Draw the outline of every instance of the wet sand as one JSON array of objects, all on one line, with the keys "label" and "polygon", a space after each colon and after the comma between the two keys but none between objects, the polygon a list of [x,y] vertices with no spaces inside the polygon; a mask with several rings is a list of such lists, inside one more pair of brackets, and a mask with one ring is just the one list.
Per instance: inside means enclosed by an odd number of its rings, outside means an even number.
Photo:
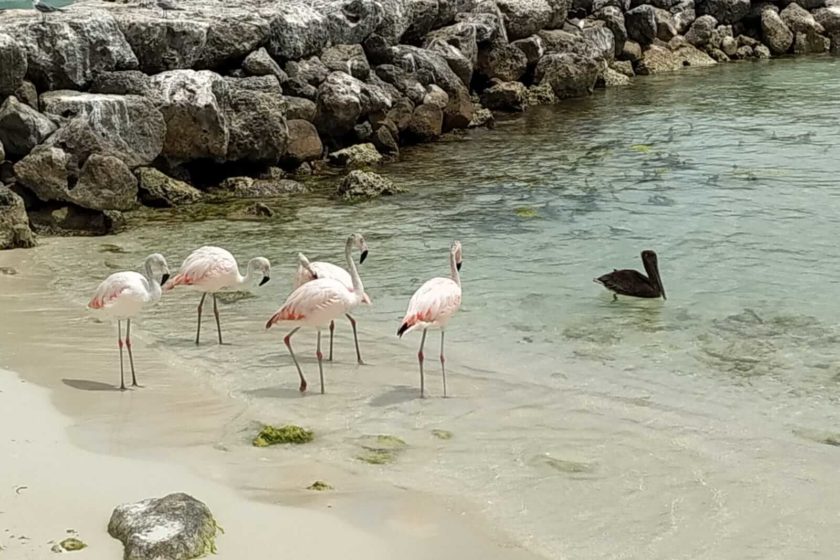
[{"label": "wet sand", "polygon": [[[182,490],[207,503],[225,531],[217,539],[218,558],[265,557],[282,553],[298,558],[391,558],[524,559],[533,557],[482,521],[472,505],[457,499],[405,490],[379,480],[377,468],[349,471],[308,457],[306,446],[257,449],[248,444],[260,424],[250,417],[247,404],[216,392],[194,371],[174,369],[143,341],[141,325],[133,336],[140,388],[120,393],[117,349],[112,325],[94,321],[86,310],[70,303],[50,287],[50,272],[38,262],[35,252],[9,251],[0,254],[0,267],[12,267],[17,274],[0,274],[0,377],[0,456],[7,458],[0,462],[0,546],[9,558],[42,558],[71,531],[88,544],[84,558],[116,558],[122,545],[107,534],[107,522],[115,505]],[[315,480],[328,481],[336,490],[321,493],[305,490]]]}]

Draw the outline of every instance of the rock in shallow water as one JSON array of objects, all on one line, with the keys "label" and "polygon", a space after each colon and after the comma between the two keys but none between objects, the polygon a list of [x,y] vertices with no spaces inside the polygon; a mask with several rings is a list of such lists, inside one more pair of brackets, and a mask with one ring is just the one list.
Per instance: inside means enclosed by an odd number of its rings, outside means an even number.
[{"label": "rock in shallow water", "polygon": [[172,207],[196,202],[201,198],[202,194],[199,190],[186,183],[170,177],[156,169],[148,167],[140,167],[136,172],[139,182],[140,199],[148,206],[159,207]]},{"label": "rock in shallow water", "polygon": [[161,498],[153,498],[130,504],[125,504],[115,508],[108,525],[108,531],[111,536],[123,542],[125,549],[124,560],[186,560],[215,552],[215,539],[218,529],[215,519],[207,506],[202,502],[184,493],[174,493]]},{"label": "rock in shallow water", "polygon": [[379,164],[383,158],[374,145],[369,143],[358,144],[329,154],[328,159],[331,164],[344,167],[357,168],[372,166]]},{"label": "rock in shallow water", "polygon": [[348,200],[354,199],[373,198],[385,195],[392,195],[405,191],[389,180],[384,178],[377,174],[358,170],[354,170],[344,177],[339,184],[336,194],[339,197]]},{"label": "rock in shallow water", "polygon": [[29,222],[25,209],[23,199],[5,186],[0,186],[0,249],[27,248],[35,245],[34,235],[30,229]]}]

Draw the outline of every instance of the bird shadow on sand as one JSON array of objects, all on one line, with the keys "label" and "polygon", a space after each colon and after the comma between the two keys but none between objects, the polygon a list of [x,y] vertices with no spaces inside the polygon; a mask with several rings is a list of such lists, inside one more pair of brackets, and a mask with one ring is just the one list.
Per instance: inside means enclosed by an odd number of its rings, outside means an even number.
[{"label": "bird shadow on sand", "polygon": [[119,387],[109,384],[101,382],[81,379],[66,379],[66,378],[61,381],[66,385],[74,389],[88,391],[121,391]]},{"label": "bird shadow on sand", "polygon": [[393,387],[385,393],[375,397],[369,401],[369,405],[373,407],[381,407],[399,404],[415,400],[420,398],[420,392],[418,387],[408,386],[406,385]]},{"label": "bird shadow on sand", "polygon": [[296,399],[300,398],[306,393],[301,393],[297,388],[274,386],[266,387],[243,391],[244,394],[257,398],[267,398]]}]

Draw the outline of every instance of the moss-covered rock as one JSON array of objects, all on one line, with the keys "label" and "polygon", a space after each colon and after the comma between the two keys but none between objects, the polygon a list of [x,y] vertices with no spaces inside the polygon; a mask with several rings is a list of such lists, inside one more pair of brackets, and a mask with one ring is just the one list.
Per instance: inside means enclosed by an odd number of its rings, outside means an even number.
[{"label": "moss-covered rock", "polygon": [[314,433],[299,426],[293,425],[286,425],[279,427],[280,428],[266,424],[252,442],[253,446],[260,447],[267,447],[271,445],[282,444],[304,444],[312,441],[314,437]]},{"label": "moss-covered rock", "polygon": [[439,439],[444,440],[449,440],[453,438],[453,433],[449,431],[440,429],[433,429],[431,432],[433,436]]},{"label": "moss-covered rock", "polygon": [[380,465],[387,464],[394,462],[407,447],[407,444],[401,439],[395,436],[387,435],[379,435],[375,436],[366,436],[361,439],[360,444],[362,451],[356,458],[360,461],[370,464]]},{"label": "moss-covered rock", "polygon": [[318,480],[314,482],[306,488],[309,490],[318,491],[326,491],[335,489],[331,485],[323,481]]},{"label": "moss-covered rock", "polygon": [[403,188],[397,186],[389,180],[375,173],[358,170],[354,170],[344,177],[339,184],[336,194],[339,198],[347,200],[376,198],[374,197],[393,195],[398,193],[405,192]]},{"label": "moss-covered rock", "polygon": [[81,550],[87,547],[88,545],[79,539],[74,537],[70,537],[63,540],[51,549],[55,552],[71,552]]}]

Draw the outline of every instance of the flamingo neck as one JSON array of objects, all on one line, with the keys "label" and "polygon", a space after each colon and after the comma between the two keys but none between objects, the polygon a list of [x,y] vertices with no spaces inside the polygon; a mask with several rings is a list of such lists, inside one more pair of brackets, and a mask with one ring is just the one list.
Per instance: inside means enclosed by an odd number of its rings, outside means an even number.
[{"label": "flamingo neck", "polygon": [[354,290],[354,296],[361,300],[363,297],[364,291],[364,287],[355,263],[352,257],[352,247],[353,241],[352,238],[347,240],[345,251],[345,256],[350,273]]},{"label": "flamingo neck", "polygon": [[162,294],[162,289],[160,283],[154,274],[152,269],[151,260],[148,258],[145,262],[144,271],[144,275],[147,281],[149,288],[149,292],[151,300],[158,300]]},{"label": "flamingo neck", "polygon": [[460,276],[457,266],[456,259],[456,251],[450,251],[450,257],[451,279],[459,286],[461,285]]},{"label": "flamingo neck", "polygon": [[253,262],[249,262],[247,269],[246,275],[242,276],[237,270],[237,278],[236,283],[237,287],[249,287],[253,285],[256,280],[256,276],[257,274]]}]

